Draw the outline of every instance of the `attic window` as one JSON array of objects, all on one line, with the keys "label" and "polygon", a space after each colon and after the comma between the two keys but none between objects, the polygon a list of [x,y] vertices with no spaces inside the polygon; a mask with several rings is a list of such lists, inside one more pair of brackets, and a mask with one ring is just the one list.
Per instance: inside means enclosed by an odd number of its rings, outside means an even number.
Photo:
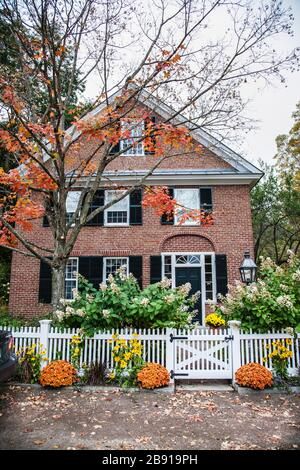
[{"label": "attic window", "polygon": [[144,149],[144,141],[138,142],[139,139],[143,137],[144,133],[144,121],[133,119],[131,120],[121,121],[122,133],[129,130],[131,135],[127,138],[120,141],[120,148],[123,155],[145,156]]}]

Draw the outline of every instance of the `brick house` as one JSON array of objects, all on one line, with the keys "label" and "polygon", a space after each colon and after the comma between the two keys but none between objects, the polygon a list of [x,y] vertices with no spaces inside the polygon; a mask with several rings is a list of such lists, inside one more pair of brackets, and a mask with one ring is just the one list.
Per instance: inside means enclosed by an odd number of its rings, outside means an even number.
[{"label": "brick house", "polygon": [[[239,278],[239,267],[246,249],[253,255],[253,239],[250,202],[250,190],[262,175],[261,171],[203,130],[198,129],[191,132],[195,141],[195,152],[175,156],[163,162],[147,180],[147,184],[168,186],[177,201],[189,208],[202,209],[213,212],[214,223],[210,226],[196,225],[190,221],[180,226],[176,217],[168,220],[155,214],[154,209],[142,208],[142,190],[138,189],[121,201],[98,215],[82,229],[67,265],[65,281],[65,297],[72,299],[72,289],[77,287],[76,270],[97,286],[119,267],[124,266],[138,278],[141,287],[169,276],[174,287],[186,282],[191,282],[193,292],[200,290],[199,311],[199,320],[202,321],[208,309],[208,301],[216,301],[218,293],[225,294],[229,285]],[[12,259],[10,298],[10,314],[27,316],[40,315],[51,310],[51,272],[48,266],[34,259],[15,252]],[[113,160],[105,173],[106,178],[125,187],[136,183],[157,160],[154,154],[145,150],[142,142]],[[172,112],[168,106],[158,101],[151,95],[145,92],[141,95],[139,105],[150,110],[152,120],[166,119]],[[31,240],[52,248],[51,232],[46,219],[34,221],[34,227],[30,235]],[[104,182],[97,192],[93,202],[93,207],[101,206],[113,195]],[[73,191],[67,201],[67,210],[72,214],[80,191]],[[81,142],[81,155],[92,142]],[[94,116],[104,108],[100,106],[92,112]],[[120,141],[121,151],[125,141]],[[133,127],[132,138],[137,128]],[[178,117],[178,122],[184,118]]]}]

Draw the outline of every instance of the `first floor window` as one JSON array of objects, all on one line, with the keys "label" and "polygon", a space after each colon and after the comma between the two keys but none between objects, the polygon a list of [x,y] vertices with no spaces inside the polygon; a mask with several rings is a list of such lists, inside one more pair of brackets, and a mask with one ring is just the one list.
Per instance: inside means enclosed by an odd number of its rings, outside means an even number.
[{"label": "first floor window", "polygon": [[128,258],[125,258],[119,257],[117,258],[104,258],[104,277],[105,281],[107,281],[109,274],[114,275],[116,271],[120,268],[124,266],[126,269],[126,273],[128,276]]},{"label": "first floor window", "polygon": [[[114,204],[105,210],[105,225],[128,225],[129,221],[129,194],[126,197],[119,201]],[[106,190],[105,193],[105,204],[106,204],[114,200],[121,195],[122,191],[118,190]]]},{"label": "first floor window", "polygon": [[77,289],[78,287],[78,258],[69,258],[69,259],[66,265],[65,272],[65,299],[72,300],[74,297],[73,293],[73,289]]},{"label": "first floor window", "polygon": [[178,204],[175,213],[175,224],[186,225],[199,225],[200,221],[193,220],[192,218],[188,218],[181,224],[181,218],[186,214],[195,210],[200,210],[200,198],[199,189],[193,188],[176,188],[174,191],[174,197]]}]

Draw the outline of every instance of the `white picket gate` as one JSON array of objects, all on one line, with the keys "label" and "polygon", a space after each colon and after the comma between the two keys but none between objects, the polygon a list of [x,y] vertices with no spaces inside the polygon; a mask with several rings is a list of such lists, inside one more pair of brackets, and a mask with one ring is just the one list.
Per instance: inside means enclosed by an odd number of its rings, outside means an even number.
[{"label": "white picket gate", "polygon": [[[173,378],[226,379],[234,378],[235,371],[242,365],[251,362],[258,362],[272,370],[272,363],[269,359],[264,362],[269,350],[265,347],[271,345],[272,341],[279,339],[292,339],[291,349],[294,355],[288,360],[288,369],[290,374],[295,375],[299,373],[300,361],[300,336],[294,338],[284,331],[271,331],[267,333],[257,333],[241,331],[237,322],[230,322],[230,329],[213,329],[202,327],[190,330],[160,329],[133,329],[129,328],[100,332],[91,337],[85,339],[79,364],[90,364],[96,361],[103,362],[111,370],[114,366],[111,340],[114,333],[125,339],[131,339],[133,333],[137,333],[143,347],[143,357],[145,361],[159,363],[167,368]],[[16,328],[7,326],[3,327],[0,326],[0,330],[10,330],[13,334],[16,351],[34,343],[43,345],[48,361],[59,359],[70,360],[70,343],[72,336],[80,332],[75,329],[64,329],[52,328],[50,320],[40,320],[40,327],[26,327]]]},{"label": "white picket gate", "polygon": [[213,379],[232,379],[232,339],[231,330],[211,330],[202,328],[189,331],[176,331],[171,336],[171,341],[173,344],[173,357],[174,365],[170,375],[173,377],[182,379],[186,378]]}]

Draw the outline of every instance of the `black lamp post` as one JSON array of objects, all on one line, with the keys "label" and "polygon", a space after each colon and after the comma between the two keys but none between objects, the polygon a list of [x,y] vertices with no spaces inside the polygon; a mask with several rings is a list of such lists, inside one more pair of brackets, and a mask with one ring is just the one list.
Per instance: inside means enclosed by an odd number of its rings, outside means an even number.
[{"label": "black lamp post", "polygon": [[245,251],[244,256],[244,258],[241,265],[239,269],[242,281],[244,283],[248,285],[256,281],[257,266],[254,261],[250,256],[250,252],[249,251]]}]

